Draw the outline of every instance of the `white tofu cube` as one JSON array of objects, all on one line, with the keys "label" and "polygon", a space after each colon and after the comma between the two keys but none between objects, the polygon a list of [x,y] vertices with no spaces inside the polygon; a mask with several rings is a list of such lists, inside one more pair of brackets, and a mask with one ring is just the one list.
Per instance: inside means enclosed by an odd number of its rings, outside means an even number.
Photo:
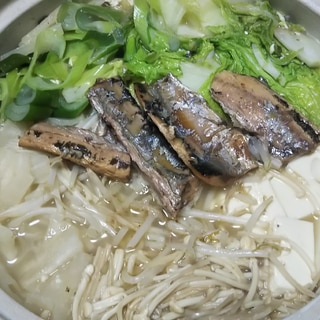
[{"label": "white tofu cube", "polygon": [[[274,234],[286,237],[287,238],[299,245],[312,262],[314,262],[314,224],[311,222],[303,221],[286,217],[279,217],[274,220]],[[311,272],[306,263],[300,255],[292,249],[290,251],[282,253],[278,259],[284,266],[289,274],[301,285],[306,285],[312,282]],[[273,274],[271,278],[270,289],[276,294],[281,294],[294,289],[292,285],[285,279],[276,267],[272,267]]]},{"label": "white tofu cube", "polygon": [[298,197],[294,189],[282,181],[274,178],[270,181],[273,191],[274,189],[274,198],[279,204],[282,208],[286,216],[291,218],[298,219],[302,219],[310,215],[314,212],[314,206],[307,197]]},{"label": "white tofu cube", "polygon": [[[287,216],[281,204],[275,196],[274,191],[267,175],[261,179],[258,179],[252,176],[248,176],[243,178],[243,184],[246,189],[251,191],[248,191],[252,197],[257,200],[257,205],[251,205],[252,210],[255,210],[264,200],[266,198],[272,197],[273,200],[268,206],[263,214],[267,219],[271,221],[277,216]],[[230,200],[229,207],[230,212],[240,210],[249,206],[245,203],[237,199],[234,198]]]}]

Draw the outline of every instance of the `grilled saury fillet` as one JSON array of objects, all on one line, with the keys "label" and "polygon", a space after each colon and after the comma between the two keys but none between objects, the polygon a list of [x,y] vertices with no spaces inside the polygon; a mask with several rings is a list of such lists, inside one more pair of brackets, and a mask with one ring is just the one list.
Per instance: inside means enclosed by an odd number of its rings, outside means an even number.
[{"label": "grilled saury fillet", "polygon": [[246,138],[238,129],[227,127],[216,113],[211,110],[202,96],[191,91],[187,88],[177,79],[170,74],[149,86],[142,84],[136,84],[135,87],[136,96],[150,117],[173,147],[184,162],[197,177],[212,185],[223,185],[257,167],[257,163],[252,157],[249,151]]},{"label": "grilled saury fillet", "polygon": [[296,111],[279,95],[274,92],[266,85],[257,79],[253,77],[233,73],[229,71],[223,71],[214,77],[211,87],[211,93],[213,98],[220,103],[224,111],[229,115],[234,126],[242,128],[252,135],[258,138],[266,147],[272,157],[279,159],[282,163],[286,163],[290,160],[298,156],[309,153],[315,149],[319,141],[319,134],[318,130],[314,129],[306,119]]},{"label": "grilled saury fillet", "polygon": [[166,213],[174,217],[180,209],[192,200],[199,186],[198,180],[193,176],[189,170],[183,163],[156,127],[146,116],[144,112],[138,105],[120,78],[112,78],[98,81],[90,90],[88,96],[92,105],[107,123],[113,128],[119,139],[129,152],[132,159],[152,183],[153,187],[159,195]]},{"label": "grilled saury fillet", "polygon": [[98,135],[91,131],[74,127],[54,126],[44,122],[35,124],[19,139],[19,145],[23,147],[31,148],[39,151],[43,151],[60,156],[64,159],[69,160],[79,165],[90,168],[97,173],[105,175],[111,178],[126,181],[130,178],[131,160],[129,155],[123,146],[118,142],[113,139],[110,132],[104,137]]}]

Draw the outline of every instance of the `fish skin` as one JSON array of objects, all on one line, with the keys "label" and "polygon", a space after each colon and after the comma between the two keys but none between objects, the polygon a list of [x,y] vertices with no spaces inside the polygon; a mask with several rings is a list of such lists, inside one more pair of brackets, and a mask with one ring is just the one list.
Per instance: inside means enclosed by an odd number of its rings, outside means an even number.
[{"label": "fish skin", "polygon": [[131,158],[122,145],[120,145],[112,138],[110,132],[106,137],[100,136],[89,130],[69,126],[55,126],[45,122],[35,124],[22,135],[19,140],[19,146],[49,153],[55,155],[60,156],[64,159],[85,167],[87,167],[98,173],[113,179],[124,181],[128,181],[131,173]]},{"label": "fish skin", "polygon": [[233,125],[247,131],[250,134],[260,139],[262,143],[266,145],[271,156],[278,159],[284,164],[297,157],[311,152],[315,149],[319,142],[319,131],[315,128],[287,102],[279,95],[274,92],[265,84],[253,77],[245,75],[237,74],[227,71],[223,71],[220,73],[216,74],[212,82],[211,89],[211,94],[214,100],[218,102],[226,113],[230,116]]},{"label": "fish skin", "polygon": [[258,166],[257,162],[253,159],[248,149],[246,137],[237,129],[226,126],[222,120],[214,111],[210,109],[206,101],[198,94],[191,91],[187,88],[177,79],[170,74],[149,86],[144,84],[135,84],[135,91],[138,99],[150,117],[173,147],[184,162],[198,178],[211,185],[222,186],[227,184],[254,169]]},{"label": "fish skin", "polygon": [[163,206],[165,214],[174,219],[180,210],[194,199],[195,194],[198,190],[200,185],[198,180],[183,163],[172,148],[167,142],[154,124],[147,117],[145,113],[139,106],[126,87],[121,79],[117,78],[111,78],[109,79],[102,79],[95,84],[88,93],[88,97],[92,105],[100,115],[113,129],[118,138],[127,149],[132,159],[143,173],[147,176],[152,184],[153,188],[158,194]]}]

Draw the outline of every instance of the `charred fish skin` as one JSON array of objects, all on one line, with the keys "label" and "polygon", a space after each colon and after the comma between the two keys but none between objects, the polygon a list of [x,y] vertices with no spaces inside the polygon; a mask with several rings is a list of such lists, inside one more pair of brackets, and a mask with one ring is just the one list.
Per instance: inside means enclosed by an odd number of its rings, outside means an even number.
[{"label": "charred fish skin", "polygon": [[19,140],[19,146],[49,153],[55,155],[60,156],[64,159],[85,167],[87,167],[98,173],[113,179],[124,181],[128,181],[130,177],[131,167],[131,158],[124,148],[112,138],[109,132],[107,138],[99,136],[92,131],[70,126],[70,127],[55,126],[44,122],[35,124],[29,129],[25,133]]},{"label": "charred fish skin", "polygon": [[225,112],[229,115],[234,125],[243,129],[254,136],[257,137],[266,145],[271,156],[280,160],[284,164],[298,156],[312,152],[316,147],[319,142],[319,131],[311,126],[312,125],[280,96],[259,80],[253,77],[244,75],[236,74],[229,71],[223,71],[214,77],[211,87],[211,95],[221,106]]},{"label": "charred fish skin", "polygon": [[248,149],[246,137],[237,129],[227,127],[223,122],[219,116],[210,109],[203,97],[191,91],[187,88],[177,79],[170,74],[149,86],[142,84],[135,84],[135,93],[140,103],[144,108],[150,117],[173,147],[184,162],[197,177],[209,184],[218,186],[222,186],[252,170],[257,168],[257,163],[252,157]]},{"label": "charred fish skin", "polygon": [[118,78],[111,78],[98,81],[90,90],[88,96],[91,104],[106,122],[111,125],[120,140],[129,152],[132,159],[143,173],[148,177],[163,204],[166,214],[173,218],[175,218],[180,209],[192,201],[199,187],[199,181],[182,162],[154,124],[151,122],[132,96],[122,80]]}]

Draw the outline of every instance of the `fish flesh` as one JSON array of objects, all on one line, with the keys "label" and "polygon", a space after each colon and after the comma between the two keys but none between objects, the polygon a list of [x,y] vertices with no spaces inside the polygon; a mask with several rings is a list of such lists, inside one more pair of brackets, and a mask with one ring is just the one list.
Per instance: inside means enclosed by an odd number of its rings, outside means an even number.
[{"label": "fish flesh", "polygon": [[19,140],[19,146],[40,151],[44,151],[54,155],[60,156],[65,159],[82,166],[87,167],[100,174],[123,181],[128,181],[130,177],[131,167],[131,159],[129,154],[121,144],[117,142],[110,132],[107,133],[103,136],[99,136],[92,131],[70,126],[54,126],[45,122],[40,123],[36,123],[21,136]]},{"label": "fish flesh", "polygon": [[135,84],[135,93],[138,100],[150,117],[173,147],[184,162],[198,178],[211,185],[222,186],[256,168],[258,165],[250,153],[248,147],[247,138],[240,130],[227,126],[222,120],[208,105],[204,98],[200,95],[190,90],[186,87],[176,78],[171,74],[168,75],[152,84],[148,85],[139,83]]},{"label": "fish flesh", "polygon": [[185,206],[193,200],[195,195],[199,188],[199,182],[196,178],[184,164],[156,127],[153,122],[149,120],[145,113],[139,106],[124,83],[122,79],[118,78],[112,78],[108,79],[101,79],[89,90],[88,97],[93,107],[101,116],[113,129],[118,138],[127,149],[133,161],[138,167],[148,178],[162,203],[165,213],[170,217],[175,218],[178,212]]},{"label": "fish flesh", "polygon": [[279,95],[269,88],[266,84],[251,76],[236,74],[229,71],[223,71],[215,75],[211,87],[211,95],[221,106],[225,112],[229,115],[234,126],[241,128],[260,141],[265,146],[272,157],[281,161],[281,164],[285,164],[296,157],[312,152],[319,143],[319,131],[315,128],[287,102]]}]

